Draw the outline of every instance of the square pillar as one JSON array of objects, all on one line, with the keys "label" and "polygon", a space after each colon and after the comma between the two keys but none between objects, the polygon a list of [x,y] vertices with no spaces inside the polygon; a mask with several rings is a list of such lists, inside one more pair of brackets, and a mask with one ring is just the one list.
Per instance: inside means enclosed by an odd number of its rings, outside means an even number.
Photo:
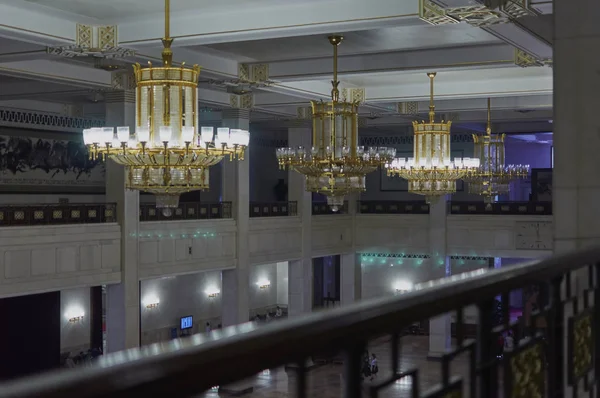
[{"label": "square pillar", "polygon": [[[232,161],[225,158],[222,162],[222,200],[232,202],[232,209],[237,228],[236,237],[236,265],[235,269],[223,271],[222,275],[223,289],[222,314],[223,326],[229,326],[249,321],[249,208],[250,198],[249,181],[250,147],[245,152],[244,160]],[[225,109],[222,114],[222,126],[237,129],[249,130],[249,109]]]},{"label": "square pillar", "polygon": [[[288,195],[289,201],[296,201],[302,229],[301,236],[302,254],[300,259],[293,261],[289,261],[288,280],[288,313],[290,317],[312,311],[313,299],[313,275],[312,252],[312,194],[306,191],[305,176],[295,171],[290,170],[288,180]],[[310,128],[306,126],[288,128],[288,146],[292,147],[303,146],[309,149],[312,145],[312,133]]]},{"label": "square pillar", "polygon": [[341,269],[340,273],[341,295],[341,306],[353,304],[361,299],[362,285],[362,275],[361,262],[358,254],[354,253],[340,255]]},{"label": "square pillar", "polygon": [[[446,228],[447,218],[447,197],[445,196],[434,203],[430,204],[429,225],[429,252],[430,258],[428,264],[434,279],[451,276],[450,258],[447,254],[446,243],[447,232]],[[438,358],[451,349],[451,314],[447,313],[429,320],[429,357]]]},{"label": "square pillar", "polygon": [[[113,352],[136,347],[140,345],[140,303],[138,270],[139,264],[138,245],[139,223],[139,191],[135,191],[126,189],[126,168],[109,160],[106,164],[106,201],[117,203],[117,218],[121,228],[121,268],[122,278],[120,284],[107,286],[106,330],[107,352]],[[135,95],[130,91],[107,92],[106,101],[106,125],[111,126],[129,126],[132,132],[135,128]]]}]

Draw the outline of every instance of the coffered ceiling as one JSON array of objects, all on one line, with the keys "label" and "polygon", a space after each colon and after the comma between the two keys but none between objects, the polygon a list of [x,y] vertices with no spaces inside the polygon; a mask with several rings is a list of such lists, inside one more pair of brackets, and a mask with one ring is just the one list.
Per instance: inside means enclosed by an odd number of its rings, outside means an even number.
[{"label": "coffered ceiling", "polygon": [[[364,104],[361,108],[362,126],[406,125],[427,111],[428,80],[424,72],[437,71],[436,88],[439,110],[460,123],[483,123],[485,98],[492,97],[499,107],[493,111],[500,123],[547,123],[551,119],[552,93],[551,45],[545,37],[552,31],[549,1],[533,0],[521,17],[505,17],[501,0],[220,0],[171,0],[175,61],[202,65],[200,102],[218,109],[231,106],[231,97],[243,93],[253,96],[253,121],[271,125],[297,117],[299,107],[308,106],[308,100],[329,98],[333,51],[326,38],[330,33],[343,34],[345,39],[340,48],[339,70],[343,88],[364,90]],[[95,104],[93,114],[97,113],[105,91],[117,89],[115,74],[128,73],[132,62],[160,62],[164,0],[0,0],[0,75],[10,76],[12,80],[0,77],[0,106],[12,106],[11,101],[38,101],[73,104],[81,101]],[[75,45],[78,23],[92,25],[117,25],[116,46],[135,51],[135,55],[121,59],[68,58],[49,54],[46,49]],[[493,23],[482,23],[470,17],[469,7],[478,7],[479,15],[498,19]],[[262,71],[257,78],[251,74],[254,70]],[[239,70],[248,70],[250,75],[240,75]]]}]

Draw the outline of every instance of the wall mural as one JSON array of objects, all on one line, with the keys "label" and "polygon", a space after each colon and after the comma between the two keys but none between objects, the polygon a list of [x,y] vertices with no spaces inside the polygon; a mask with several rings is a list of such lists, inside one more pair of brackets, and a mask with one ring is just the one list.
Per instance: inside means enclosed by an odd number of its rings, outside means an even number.
[{"label": "wall mural", "polygon": [[42,185],[47,186],[76,187],[86,188],[97,187],[104,187],[104,165],[96,161],[89,160],[85,146],[79,142],[22,136],[8,136],[0,135],[0,184],[2,191],[20,191],[27,190],[27,186],[33,187]]}]

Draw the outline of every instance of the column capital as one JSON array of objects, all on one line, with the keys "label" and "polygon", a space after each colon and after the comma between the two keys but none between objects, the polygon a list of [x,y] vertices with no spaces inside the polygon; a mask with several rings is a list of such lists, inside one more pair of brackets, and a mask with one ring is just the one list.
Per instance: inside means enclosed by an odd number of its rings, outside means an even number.
[{"label": "column capital", "polygon": [[222,119],[240,119],[249,120],[250,116],[250,112],[249,109],[223,109],[222,114]]},{"label": "column capital", "polygon": [[108,105],[108,103],[135,103],[135,90],[114,90],[112,91],[107,91],[104,96],[105,96],[105,101]]}]

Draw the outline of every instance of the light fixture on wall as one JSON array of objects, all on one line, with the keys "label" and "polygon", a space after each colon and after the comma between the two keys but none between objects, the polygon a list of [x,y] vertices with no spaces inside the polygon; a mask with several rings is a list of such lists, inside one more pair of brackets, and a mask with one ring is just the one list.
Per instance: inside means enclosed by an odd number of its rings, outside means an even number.
[{"label": "light fixture on wall", "polygon": [[160,301],[158,297],[154,296],[147,296],[149,297],[145,297],[142,304],[148,309],[153,309],[158,308]]},{"label": "light fixture on wall", "polygon": [[408,181],[408,191],[415,194],[423,195],[428,203],[434,203],[442,196],[455,193],[457,182],[470,171],[479,167],[479,159],[473,158],[457,158],[451,159],[451,139],[450,135],[451,121],[435,121],[434,88],[434,79],[437,73],[427,73],[430,80],[430,91],[429,122],[421,121],[413,121],[414,137],[414,153],[412,158],[398,158],[393,160],[387,172],[388,176],[398,176]]},{"label": "light fixture on wall", "polygon": [[172,215],[173,208],[178,208],[179,194],[190,191],[205,190],[209,188],[209,168],[228,156],[230,160],[242,160],[250,138],[248,130],[218,128],[215,135],[213,127],[198,127],[198,99],[197,90],[200,67],[196,65],[189,69],[183,63],[177,67],[172,64],[173,52],[171,48],[173,39],[170,35],[170,0],[165,0],[165,35],[163,39],[162,66],[154,66],[150,63],[146,68],[135,63],[134,72],[136,83],[136,134],[131,134],[128,126],[114,127],[95,128],[83,130],[83,139],[92,158],[109,158],[128,169],[127,188],[156,194],[156,207],[161,208],[165,217]]},{"label": "light fixture on wall", "polygon": [[85,314],[82,308],[69,308],[65,313],[65,318],[67,319],[69,323],[77,323],[82,322]]},{"label": "light fixture on wall", "polygon": [[366,174],[373,172],[378,168],[386,166],[394,157],[396,152],[395,148],[379,147],[364,148],[358,145],[358,110],[360,101],[354,99],[348,100],[340,98],[337,64],[338,60],[338,45],[343,41],[343,36],[329,36],[329,41],[333,46],[333,75],[331,95],[331,101],[323,102],[311,101],[313,122],[312,141],[312,148],[277,148],[276,155],[281,168],[288,168],[306,176],[306,190],[325,195],[332,210],[337,211],[344,203],[344,195],[365,191]]},{"label": "light fixture on wall", "polygon": [[260,289],[264,289],[269,288],[271,284],[269,280],[265,279],[260,279],[256,284]]},{"label": "light fixture on wall", "polygon": [[529,165],[505,165],[505,134],[492,134],[491,121],[491,99],[487,98],[487,119],[486,134],[482,135],[473,135],[474,145],[474,156],[480,159],[480,166],[476,169],[470,171],[464,179],[468,184],[469,193],[480,195],[484,197],[484,201],[491,207],[491,204],[498,195],[508,194],[510,190],[510,182],[528,177],[529,171]]},{"label": "light fixture on wall", "polygon": [[210,287],[212,288],[208,288],[205,290],[205,294],[206,294],[208,298],[215,298],[220,294],[220,290],[215,287]]},{"label": "light fixture on wall", "polygon": [[410,281],[406,280],[398,280],[394,283],[393,287],[396,293],[403,293],[412,290],[413,286],[413,285]]}]

